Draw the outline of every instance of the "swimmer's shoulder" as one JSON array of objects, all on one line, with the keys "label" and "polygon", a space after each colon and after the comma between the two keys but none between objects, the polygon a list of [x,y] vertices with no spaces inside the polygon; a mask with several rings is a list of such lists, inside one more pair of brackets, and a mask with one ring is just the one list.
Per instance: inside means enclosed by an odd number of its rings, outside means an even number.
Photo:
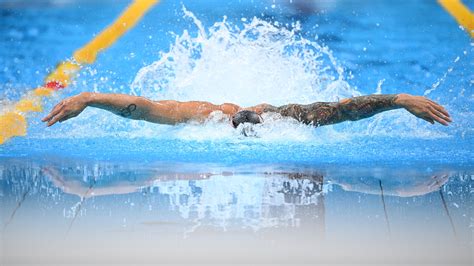
[{"label": "swimmer's shoulder", "polygon": [[218,110],[222,111],[223,113],[228,115],[232,115],[236,113],[243,108],[235,104],[231,103],[225,103],[218,106]]},{"label": "swimmer's shoulder", "polygon": [[245,109],[252,111],[253,111],[260,115],[263,113],[272,112],[277,112],[278,108],[277,107],[266,103],[264,103],[251,107]]}]

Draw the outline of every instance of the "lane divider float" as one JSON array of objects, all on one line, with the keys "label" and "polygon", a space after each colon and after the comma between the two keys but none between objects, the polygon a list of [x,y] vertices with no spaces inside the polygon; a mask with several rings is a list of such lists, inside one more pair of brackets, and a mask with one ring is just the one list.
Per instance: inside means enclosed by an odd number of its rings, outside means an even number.
[{"label": "lane divider float", "polygon": [[469,10],[460,0],[438,0],[438,3],[450,14],[455,18],[459,25],[460,25],[470,34],[471,38],[474,38],[474,13]]},{"label": "lane divider float", "polygon": [[136,24],[150,8],[154,6],[159,0],[134,0],[122,13],[115,21],[92,40],[84,46],[74,52],[72,60],[64,61],[58,64],[55,70],[46,77],[43,85],[27,93],[16,103],[11,105],[6,112],[0,115],[0,145],[4,143],[9,139],[16,136],[25,136],[27,132],[27,114],[31,112],[43,112],[43,107],[42,103],[44,98],[52,96],[54,92],[65,88],[71,83],[78,72],[85,66],[94,63],[99,52],[106,49],[115,43],[123,34],[136,25]]}]

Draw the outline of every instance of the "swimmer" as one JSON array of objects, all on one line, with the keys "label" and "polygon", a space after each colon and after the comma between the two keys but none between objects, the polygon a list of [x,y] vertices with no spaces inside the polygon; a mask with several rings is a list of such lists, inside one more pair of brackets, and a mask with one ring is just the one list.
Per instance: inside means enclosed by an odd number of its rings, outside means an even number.
[{"label": "swimmer", "polygon": [[432,124],[437,123],[448,126],[452,121],[448,112],[439,104],[425,97],[406,94],[394,94],[361,96],[344,99],[338,102],[317,102],[310,104],[289,104],[277,107],[267,104],[261,104],[251,107],[243,108],[235,104],[229,103],[218,105],[202,101],[194,101],[182,102],[170,100],[153,101],[143,97],[120,94],[108,94],[84,92],[59,102],[42,121],[47,123],[47,126],[51,126],[58,122],[62,122],[77,116],[87,107],[93,107],[103,109],[123,117],[136,120],[142,120],[154,123],[174,125],[191,121],[203,122],[214,112],[219,111],[229,118],[230,124],[235,128],[244,123],[257,124],[263,122],[262,113],[276,113],[284,117],[290,117],[304,124],[315,126],[321,126],[349,121],[354,121],[370,117],[381,112],[402,108],[419,118],[423,119]]}]

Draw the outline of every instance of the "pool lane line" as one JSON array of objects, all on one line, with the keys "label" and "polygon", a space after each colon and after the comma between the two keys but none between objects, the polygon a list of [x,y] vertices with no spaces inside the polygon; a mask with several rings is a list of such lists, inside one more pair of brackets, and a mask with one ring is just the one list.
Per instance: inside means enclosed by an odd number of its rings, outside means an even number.
[{"label": "pool lane line", "polygon": [[[3,227],[3,231],[5,231],[9,225],[13,220],[17,212],[23,204],[27,197],[30,192],[33,185],[29,185],[31,186],[27,186],[27,188],[25,192],[22,195],[16,206],[13,210],[9,218]],[[36,174],[34,177],[33,175],[32,182],[30,183],[34,184],[37,180],[38,176]]]},{"label": "pool lane line", "polygon": [[[451,215],[448,208],[443,192],[443,186],[441,186],[438,191],[441,199],[444,210],[449,220],[451,226],[452,232],[453,230],[453,235],[456,240],[458,240],[457,230],[456,229]],[[439,186],[439,182],[437,177],[435,180],[435,184]]]},{"label": "pool lane line", "polygon": [[27,190],[23,193],[20,199],[17,203],[16,207],[15,207],[6,223],[5,223],[3,227],[3,231],[5,231],[10,223],[12,222],[15,216],[15,215],[26,199],[26,197],[29,193],[31,189],[31,186],[28,186]]},{"label": "pool lane line", "polygon": [[463,4],[461,0],[438,0],[438,2],[449,14],[455,18],[459,25],[460,25],[470,34],[471,38],[474,38],[474,13],[470,11],[468,7]]},{"label": "pool lane line", "polygon": [[8,111],[0,115],[0,145],[4,143],[11,138],[17,136],[25,136],[27,133],[27,114],[31,112],[43,112],[43,107],[42,102],[44,98],[54,96],[54,92],[65,88],[71,83],[78,72],[85,66],[94,63],[99,53],[114,44],[122,35],[135,26],[148,10],[154,6],[160,0],[135,0],[130,4],[114,22],[100,33],[88,43],[75,51],[71,59],[61,62],[57,65],[55,70],[46,77],[43,85],[25,94],[18,102],[7,107]]},{"label": "pool lane line", "polygon": [[457,231],[454,224],[453,220],[448,208],[444,195],[442,191],[444,189],[440,188],[438,191],[441,198],[442,204],[445,212],[449,220],[453,234],[456,240],[457,238],[458,240],[458,236]]},{"label": "pool lane line", "polygon": [[87,196],[91,193],[93,189],[95,184],[96,184],[96,180],[94,179],[92,183],[90,185],[87,190],[81,198],[81,199],[78,203],[76,208],[74,212],[74,215],[70,223],[66,232],[66,236],[70,234],[69,233],[71,230],[74,223],[77,218],[79,212],[81,211],[83,203],[86,201]]},{"label": "pool lane line", "polygon": [[381,198],[384,212],[385,218],[386,223],[389,236],[391,237],[392,233],[391,232],[391,228],[388,216],[385,200],[383,187],[382,182],[379,178],[379,186],[381,193]]}]

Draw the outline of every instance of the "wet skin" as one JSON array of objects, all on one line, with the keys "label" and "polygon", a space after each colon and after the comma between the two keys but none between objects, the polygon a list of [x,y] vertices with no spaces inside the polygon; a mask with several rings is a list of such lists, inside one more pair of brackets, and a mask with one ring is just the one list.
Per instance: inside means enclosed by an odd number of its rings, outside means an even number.
[{"label": "wet skin", "polygon": [[301,104],[290,104],[278,107],[267,104],[261,104],[253,107],[243,108],[235,104],[229,103],[218,105],[202,101],[194,101],[182,102],[171,100],[153,101],[146,98],[122,94],[113,94],[91,93],[86,92],[66,99],[57,104],[47,116],[41,120],[50,126],[58,122],[63,122],[78,115],[87,107],[94,107],[106,110],[126,118],[162,124],[176,124],[191,121],[203,122],[214,112],[219,111],[230,117],[242,110],[250,110],[260,114],[267,112],[275,112],[284,117],[291,117],[302,123],[315,126],[320,126],[338,123],[345,121],[354,121],[370,117],[384,111],[403,108],[419,118],[423,119],[432,124],[436,122],[446,126],[452,122],[450,115],[441,105],[425,97],[406,94],[372,95],[355,97],[342,100],[338,102],[317,102],[305,105]]}]

